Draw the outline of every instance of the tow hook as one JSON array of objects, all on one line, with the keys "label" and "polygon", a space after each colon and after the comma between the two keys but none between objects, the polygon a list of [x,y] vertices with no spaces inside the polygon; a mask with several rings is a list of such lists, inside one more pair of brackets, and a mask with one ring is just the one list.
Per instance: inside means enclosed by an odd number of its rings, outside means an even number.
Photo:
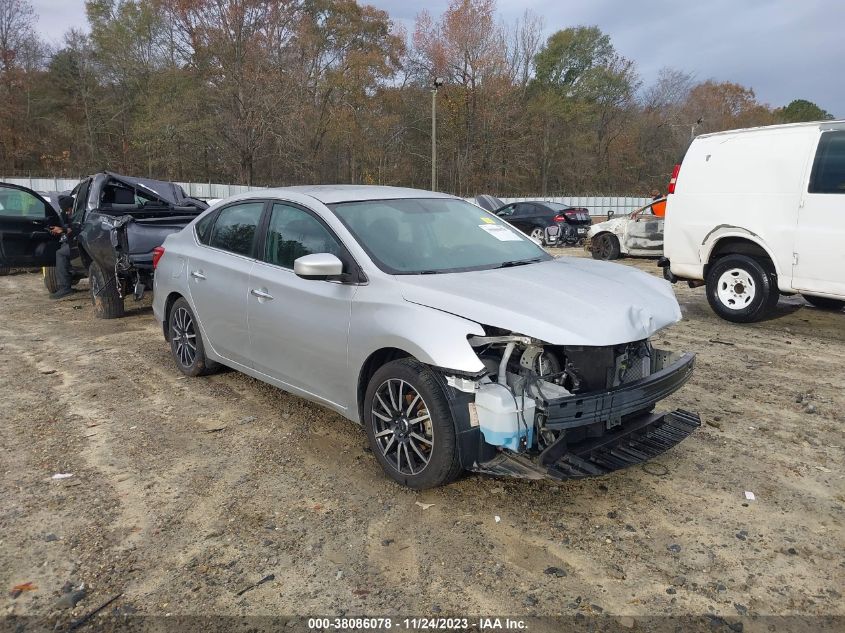
[{"label": "tow hook", "polygon": [[663,272],[663,277],[668,281],[674,284],[678,282],[679,278],[671,272],[670,263],[669,259],[665,257],[660,257],[657,262],[658,267],[662,268]]}]

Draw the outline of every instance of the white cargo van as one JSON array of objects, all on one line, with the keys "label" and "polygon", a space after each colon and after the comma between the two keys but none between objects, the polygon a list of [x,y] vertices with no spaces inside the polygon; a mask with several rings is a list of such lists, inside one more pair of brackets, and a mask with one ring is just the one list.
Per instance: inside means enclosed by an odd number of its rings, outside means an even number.
[{"label": "white cargo van", "polygon": [[659,261],[669,281],[688,280],[692,286],[706,285],[709,304],[719,316],[732,322],[757,322],[774,308],[780,294],[801,293],[811,305],[840,311],[845,305],[845,120],[762,127],[703,135],[693,140],[681,164],[676,166],[670,183],[665,222],[664,257]]}]

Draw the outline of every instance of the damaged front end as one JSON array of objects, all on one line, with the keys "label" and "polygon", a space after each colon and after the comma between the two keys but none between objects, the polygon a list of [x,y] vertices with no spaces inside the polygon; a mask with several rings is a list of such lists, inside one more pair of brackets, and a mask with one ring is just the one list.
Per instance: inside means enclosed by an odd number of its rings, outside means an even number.
[{"label": "damaged front end", "polygon": [[448,384],[468,396],[469,425],[478,429],[479,445],[470,469],[477,472],[531,478],[569,479],[600,475],[651,459],[679,443],[701,424],[697,415],[683,410],[654,414],[655,404],[683,386],[692,374],[695,356],[654,349],[648,340],[601,347],[549,345],[527,336],[486,328],[485,336],[467,337],[487,370],[480,379],[446,375]]}]

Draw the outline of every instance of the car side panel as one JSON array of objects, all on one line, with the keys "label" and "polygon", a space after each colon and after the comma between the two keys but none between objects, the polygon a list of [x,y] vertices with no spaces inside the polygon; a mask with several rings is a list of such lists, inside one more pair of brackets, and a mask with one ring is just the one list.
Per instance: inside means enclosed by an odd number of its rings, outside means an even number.
[{"label": "car side panel", "polygon": [[[389,277],[373,277],[369,283],[360,287],[352,303],[349,339],[349,370],[347,380],[347,402],[357,402],[358,377],[365,362],[374,352],[384,348],[395,348],[406,352],[425,364],[462,373],[477,374],[485,368],[467,341],[467,335],[484,335],[484,329],[475,322],[444,312],[411,303],[402,299]],[[350,407],[344,414],[357,421],[357,407]]]}]

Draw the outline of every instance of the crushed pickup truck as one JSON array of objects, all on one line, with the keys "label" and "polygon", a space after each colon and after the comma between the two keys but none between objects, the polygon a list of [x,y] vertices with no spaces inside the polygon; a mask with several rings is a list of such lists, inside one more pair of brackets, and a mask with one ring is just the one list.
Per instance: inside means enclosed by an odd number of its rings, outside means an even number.
[{"label": "crushed pickup truck", "polygon": [[43,266],[45,285],[50,292],[56,291],[55,254],[60,241],[48,233],[49,226],[69,227],[74,280],[89,277],[95,315],[100,318],[116,318],[124,315],[124,298],[132,294],[138,301],[152,285],[154,249],[170,234],[180,230],[209,206],[205,202],[187,196],[182,187],[175,183],[125,176],[110,172],[100,172],[82,180],[73,190],[74,204],[71,218],[65,217],[41,195],[28,189],[0,183],[0,192],[9,191],[8,198],[17,200],[9,210],[10,218],[0,218],[0,243],[7,246],[1,253],[0,265],[19,267]]}]

